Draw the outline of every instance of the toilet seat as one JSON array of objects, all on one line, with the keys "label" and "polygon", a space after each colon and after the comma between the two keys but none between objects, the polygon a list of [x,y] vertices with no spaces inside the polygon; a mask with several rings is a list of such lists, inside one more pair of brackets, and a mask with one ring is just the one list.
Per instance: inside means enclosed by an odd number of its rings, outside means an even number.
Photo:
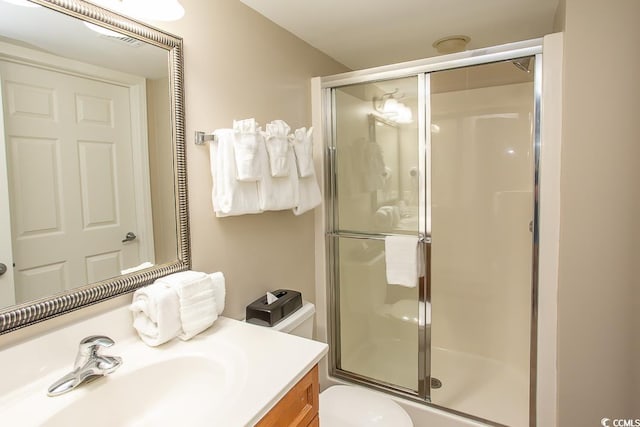
[{"label": "toilet seat", "polygon": [[336,385],[328,388],[320,394],[320,424],[324,427],[413,427],[413,423],[407,413],[395,402],[389,398],[360,387],[341,385]]}]

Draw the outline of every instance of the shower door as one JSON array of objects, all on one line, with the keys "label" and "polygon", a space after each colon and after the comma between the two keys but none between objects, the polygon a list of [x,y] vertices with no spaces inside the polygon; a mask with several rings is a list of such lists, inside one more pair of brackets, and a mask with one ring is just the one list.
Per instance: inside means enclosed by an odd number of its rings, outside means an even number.
[{"label": "shower door", "polygon": [[335,108],[332,153],[333,191],[330,242],[335,262],[334,274],[334,303],[336,318],[334,356],[339,370],[353,380],[373,381],[413,395],[424,392],[427,362],[420,348],[424,348],[426,326],[420,312],[425,296],[424,277],[410,287],[386,284],[384,237],[399,234],[415,236],[417,242],[422,236],[419,221],[421,210],[418,124],[417,120],[419,85],[423,78],[414,77],[339,87],[332,91],[332,101]]},{"label": "shower door", "polygon": [[[530,56],[463,67],[437,69],[398,79],[369,81],[331,88],[331,136],[329,146],[329,198],[328,215],[332,354],[332,375],[501,425],[518,426],[534,425],[535,359],[531,344],[536,333],[531,321],[534,311],[535,215],[536,115],[536,58]],[[385,237],[397,234],[414,235],[423,251],[424,275],[410,288],[386,283]]]},{"label": "shower door", "polygon": [[530,360],[534,202],[534,105],[533,58],[528,58],[530,73],[518,68],[512,61],[493,63],[431,73],[430,109],[431,113],[430,170],[429,177],[432,249],[430,269],[432,288],[431,371],[442,383],[442,387],[431,391],[431,403],[510,426],[529,426]]}]

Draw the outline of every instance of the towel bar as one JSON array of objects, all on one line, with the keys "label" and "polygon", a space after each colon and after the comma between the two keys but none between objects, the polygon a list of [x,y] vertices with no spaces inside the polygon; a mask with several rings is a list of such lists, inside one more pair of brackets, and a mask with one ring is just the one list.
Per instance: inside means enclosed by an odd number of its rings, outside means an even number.
[{"label": "towel bar", "polygon": [[[326,235],[330,237],[340,237],[360,239],[375,240],[384,240],[388,236],[398,235],[397,234],[385,233],[371,234],[373,233],[359,233],[337,232],[327,232]],[[431,237],[425,236],[420,233],[418,236],[418,241],[421,243],[431,243]]]},{"label": "towel bar", "polygon": [[195,131],[195,144],[198,145],[203,145],[207,142],[216,140],[216,138],[215,134],[211,133],[208,134],[204,132],[200,131]]}]

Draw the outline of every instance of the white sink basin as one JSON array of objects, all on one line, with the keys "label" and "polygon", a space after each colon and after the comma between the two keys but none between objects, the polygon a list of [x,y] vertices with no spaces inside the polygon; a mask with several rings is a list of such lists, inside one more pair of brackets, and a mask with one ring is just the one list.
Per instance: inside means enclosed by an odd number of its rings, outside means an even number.
[{"label": "white sink basin", "polygon": [[[203,356],[190,355],[161,361],[127,372],[118,372],[82,386],[87,391],[50,418],[44,425],[50,427],[79,425],[89,419],[92,426],[152,426],[167,425],[178,426],[184,422],[186,413],[191,421],[204,423],[211,411],[215,411],[220,405],[238,397],[239,387],[234,387],[234,379],[246,372],[246,366],[239,367],[236,363],[222,363]],[[96,415],[104,412],[108,401],[108,407],[115,408],[107,412],[103,418]]]},{"label": "white sink basin", "polygon": [[[209,330],[186,342],[175,340],[156,348],[147,347],[133,334],[126,338],[117,340],[115,346],[102,350],[104,354],[123,357],[123,365],[114,372],[59,396],[47,397],[47,388],[57,379],[68,372],[73,362],[73,357],[58,366],[36,367],[6,372],[8,383],[22,385],[9,390],[0,390],[0,411],[3,424],[52,427],[81,425],[102,426],[246,426],[255,424],[328,350],[325,344],[277,332],[261,327],[221,317]],[[27,347],[16,346],[0,351],[0,364],[7,366],[22,360],[31,363],[28,357],[21,358],[21,352],[31,354],[41,345],[40,357],[55,356],[57,351],[72,355],[76,349],[58,349],[50,347],[53,340],[49,338],[23,344]],[[36,373],[31,377],[26,377],[26,373]],[[25,375],[24,381],[15,376]],[[92,332],[102,334],[101,329]]]}]

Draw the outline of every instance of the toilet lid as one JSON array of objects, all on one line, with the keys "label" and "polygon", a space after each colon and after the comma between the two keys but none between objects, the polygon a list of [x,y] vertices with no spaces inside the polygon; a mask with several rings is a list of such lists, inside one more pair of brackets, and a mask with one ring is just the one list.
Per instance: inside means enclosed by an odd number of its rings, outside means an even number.
[{"label": "toilet lid", "polygon": [[413,423],[407,413],[396,403],[390,398],[356,386],[337,385],[328,388],[320,394],[319,408],[320,416],[320,423],[324,427],[413,427]]}]

